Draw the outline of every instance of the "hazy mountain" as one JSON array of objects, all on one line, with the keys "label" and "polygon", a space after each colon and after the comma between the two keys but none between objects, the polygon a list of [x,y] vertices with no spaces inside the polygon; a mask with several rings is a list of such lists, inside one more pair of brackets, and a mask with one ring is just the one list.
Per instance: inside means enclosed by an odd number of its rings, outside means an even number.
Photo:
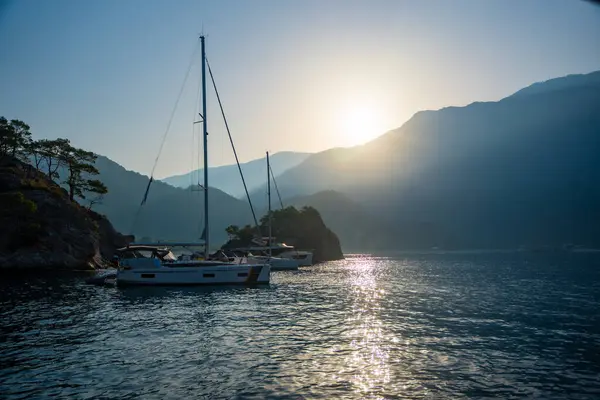
[{"label": "hazy mountain", "polygon": [[555,90],[570,89],[577,87],[582,87],[598,85],[600,84],[600,71],[596,71],[588,74],[575,74],[549,80],[542,82],[535,83],[514,93],[513,96],[518,96],[536,94]]},{"label": "hazy mountain", "polygon": [[[186,189],[176,188],[159,181],[153,181],[146,204],[140,208],[140,204],[148,182],[148,177],[126,169],[106,157],[99,156],[96,165],[100,172],[100,179],[107,185],[109,192],[103,202],[94,206],[94,210],[106,215],[118,231],[136,235],[136,240],[147,237],[153,240],[186,241],[194,241],[198,239],[202,230],[203,192]],[[300,207],[307,205],[317,208],[322,214],[325,224],[335,232],[339,229],[344,229],[342,244],[345,248],[349,246],[367,248],[374,246],[382,241],[368,242],[369,236],[376,237],[381,231],[375,222],[358,206],[341,194],[333,192],[325,192],[313,196],[284,200],[286,205],[294,205]],[[231,224],[242,226],[253,222],[248,202],[236,199],[217,189],[210,188],[210,217],[211,247],[223,244],[228,239],[224,229]],[[267,213],[265,209],[258,211],[257,218]],[[137,220],[134,225],[134,220],[138,212]]]},{"label": "hazy mountain", "polygon": [[[219,167],[209,167],[209,183],[211,187],[217,188],[235,197],[241,198],[245,196],[243,185],[237,165],[233,164]],[[255,190],[265,183],[266,179],[266,159],[263,158],[240,164],[250,193]],[[274,174],[278,175],[299,164],[307,158],[310,154],[297,152],[278,152],[270,156],[271,167]],[[169,177],[161,180],[164,182],[175,187],[186,188],[193,183],[203,182],[203,169],[199,169],[186,174]]]},{"label": "hazy mountain", "polygon": [[[135,234],[137,240],[145,236],[155,240],[186,241],[197,241],[201,235],[203,223],[203,192],[186,189],[176,188],[159,181],[153,182],[145,206],[139,207],[148,182],[148,177],[125,169],[118,164],[105,157],[100,156],[95,164],[100,172],[100,178],[110,190],[102,204],[94,205],[94,209],[108,217],[118,231],[128,234]],[[221,245],[227,238],[224,228],[231,224],[241,225],[252,221],[250,210],[246,202],[241,201],[217,189],[212,188],[209,192],[210,210],[210,231],[211,247]],[[139,210],[137,220],[134,225],[134,220]]]},{"label": "hazy mountain", "polygon": [[[326,224],[338,234],[344,249],[441,247],[446,248],[486,248],[574,244],[600,246],[600,117],[600,83],[595,74],[567,77],[533,85],[498,102],[474,103],[465,107],[449,107],[441,110],[420,112],[400,128],[392,131],[365,145],[352,148],[333,149],[313,155],[276,177],[285,205],[310,205],[319,210]],[[201,230],[202,193],[173,187],[156,181],[135,225],[134,234],[164,240],[193,240],[199,237]],[[125,169],[101,156],[96,164],[110,192],[104,203],[94,208],[108,216],[118,230],[129,233],[149,178]],[[214,188],[211,193],[211,237],[215,246],[227,240],[224,229],[229,224],[243,225],[252,221],[248,204]],[[266,206],[264,186],[260,187],[266,173],[264,160],[256,160],[257,176],[254,200],[259,218]],[[273,187],[273,208],[279,206],[276,193]],[[220,180],[211,170],[211,182],[216,183]],[[275,162],[273,168],[277,175],[279,169]]]},{"label": "hazy mountain", "polygon": [[305,206],[311,206],[317,209],[326,225],[331,229],[336,232],[345,251],[354,251],[370,249],[387,249],[394,248],[397,244],[397,238],[390,234],[395,228],[384,220],[369,212],[362,206],[353,201],[345,195],[335,191],[329,190],[306,196],[301,196],[283,200],[285,206],[292,205],[299,209]]},{"label": "hazy mountain", "polygon": [[521,245],[558,245],[571,242],[589,245],[600,245],[600,155],[600,84],[597,73],[567,77],[533,85],[498,102],[474,103],[465,107],[449,107],[441,110],[420,112],[400,128],[392,131],[365,145],[347,149],[334,149],[313,155],[276,179],[283,196],[306,195],[329,189],[340,191],[374,214],[395,225],[405,241],[397,246],[494,247],[515,247]]},{"label": "hazy mountain", "polygon": [[[387,249],[394,248],[397,244],[397,238],[390,234],[396,227],[371,212],[365,207],[355,202],[346,195],[332,190],[326,190],[311,195],[288,198],[283,199],[283,207],[293,206],[299,209],[306,206],[311,206],[318,210],[324,222],[338,237],[344,251],[358,251],[372,249]],[[267,214],[266,200],[255,195],[254,205],[259,217]],[[281,204],[273,191],[272,196],[272,210],[281,209]]]}]

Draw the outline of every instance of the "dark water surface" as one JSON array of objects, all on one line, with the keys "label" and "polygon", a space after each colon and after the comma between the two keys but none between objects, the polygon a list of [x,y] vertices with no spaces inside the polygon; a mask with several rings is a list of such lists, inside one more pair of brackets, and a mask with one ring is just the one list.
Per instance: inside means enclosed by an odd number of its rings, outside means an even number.
[{"label": "dark water surface", "polygon": [[485,398],[600,398],[600,254],[551,254],[481,254],[366,256],[354,255],[341,262],[328,263],[293,272],[273,272],[271,286],[252,288],[107,288],[84,285],[84,276],[3,280],[0,286],[0,399],[60,397],[172,399],[195,398]]}]

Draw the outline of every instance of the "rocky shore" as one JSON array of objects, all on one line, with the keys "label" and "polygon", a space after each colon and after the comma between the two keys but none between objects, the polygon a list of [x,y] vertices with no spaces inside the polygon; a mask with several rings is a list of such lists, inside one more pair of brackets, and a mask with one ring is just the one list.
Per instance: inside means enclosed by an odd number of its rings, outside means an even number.
[{"label": "rocky shore", "polygon": [[126,236],[116,232],[111,223],[103,216],[69,199],[68,192],[45,175],[31,166],[13,158],[5,157],[0,162],[0,269],[29,270],[33,269],[56,270],[87,270],[106,267],[116,248],[123,246],[134,240],[132,236]]}]

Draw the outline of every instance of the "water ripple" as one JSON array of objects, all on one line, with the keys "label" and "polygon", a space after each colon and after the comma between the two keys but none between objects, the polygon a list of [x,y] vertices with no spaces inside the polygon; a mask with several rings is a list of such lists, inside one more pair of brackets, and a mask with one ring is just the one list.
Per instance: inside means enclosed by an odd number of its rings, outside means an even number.
[{"label": "water ripple", "polygon": [[252,288],[102,288],[83,285],[83,277],[52,279],[42,277],[2,282],[0,300],[0,397],[10,399],[44,397],[177,399],[184,398],[387,398],[435,399],[442,398],[600,398],[600,256],[571,255],[465,254],[461,255],[422,255],[379,257],[355,254],[342,261],[314,266],[301,271],[274,273],[271,286]]}]

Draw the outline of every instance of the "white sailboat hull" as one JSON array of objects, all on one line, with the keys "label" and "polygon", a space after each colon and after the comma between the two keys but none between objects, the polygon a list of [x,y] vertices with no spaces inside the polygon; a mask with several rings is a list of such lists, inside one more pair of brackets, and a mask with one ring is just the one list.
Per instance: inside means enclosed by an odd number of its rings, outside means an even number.
[{"label": "white sailboat hull", "polygon": [[270,265],[272,271],[297,270],[300,264],[297,260],[284,258],[274,257],[267,257],[269,256],[262,257],[253,257],[249,257],[247,263],[266,263]]},{"label": "white sailboat hull", "polygon": [[[271,249],[274,259],[286,260],[290,260],[288,265],[295,263],[299,266],[311,266],[313,263],[313,255],[312,251],[304,250],[297,250],[290,246],[286,246],[285,248],[278,247],[274,247]],[[258,246],[254,247],[236,248],[230,250],[237,252],[248,253],[250,258],[257,260],[260,259],[268,259],[269,256],[263,255],[268,253],[270,247],[264,246]],[[259,263],[263,261],[255,261]]]},{"label": "white sailboat hull", "polygon": [[287,251],[281,253],[276,256],[282,258],[289,259],[293,260],[297,262],[299,266],[312,266],[313,254],[311,251],[295,250]]},{"label": "white sailboat hull", "polygon": [[157,260],[124,260],[117,273],[117,285],[121,286],[142,285],[233,285],[264,284],[269,283],[271,267],[267,264],[225,264],[217,262],[187,263],[171,263],[163,265]]}]

